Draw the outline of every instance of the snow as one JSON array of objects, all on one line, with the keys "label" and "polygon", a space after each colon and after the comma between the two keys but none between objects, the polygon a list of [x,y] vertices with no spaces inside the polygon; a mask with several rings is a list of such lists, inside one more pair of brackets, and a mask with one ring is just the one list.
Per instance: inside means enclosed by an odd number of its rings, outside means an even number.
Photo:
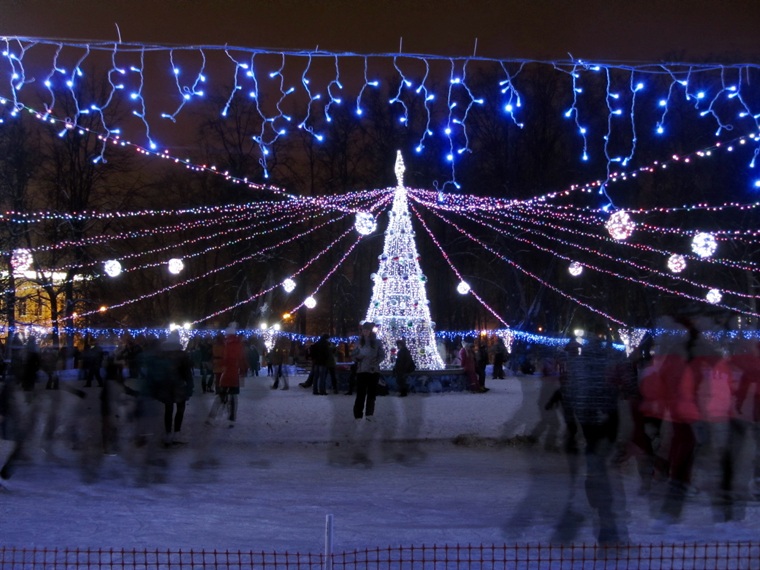
[{"label": "snow", "polygon": [[[567,458],[557,450],[563,426],[557,411],[544,412],[543,405],[556,386],[556,380],[532,376],[488,381],[488,394],[455,393],[379,397],[373,421],[352,419],[353,398],[342,393],[319,397],[297,385],[304,377],[290,377],[290,390],[270,390],[270,377],[248,378],[240,396],[238,421],[232,429],[221,418],[213,427],[204,424],[214,396],[197,393],[190,400],[182,434],[188,444],[136,450],[129,437],[134,431],[126,405],[118,409],[119,453],[105,456],[97,447],[96,387],[82,401],[66,391],[38,391],[39,418],[44,418],[54,397],[65,411],[51,444],[44,439],[44,420],[39,420],[36,433],[0,498],[0,546],[31,547],[233,549],[302,552],[323,552],[326,515],[333,515],[335,552],[357,548],[431,544],[549,543],[563,513],[577,522],[567,529],[573,542],[595,543],[594,516],[585,499],[582,455],[579,475],[574,483],[569,475]],[[612,471],[620,480],[627,505],[619,514],[633,542],[758,540],[760,503],[747,500],[742,520],[716,523],[709,493],[718,469],[706,455],[699,462],[695,482],[703,491],[688,501],[681,522],[667,526],[655,517],[665,482],[647,495],[639,494],[639,480],[633,460]],[[147,453],[164,462],[145,475],[141,467]],[[152,426],[161,433],[161,411],[153,408]],[[746,460],[739,476],[745,491],[748,471]],[[355,462],[357,453],[364,451],[371,462]],[[81,435],[73,447],[72,426]]]}]

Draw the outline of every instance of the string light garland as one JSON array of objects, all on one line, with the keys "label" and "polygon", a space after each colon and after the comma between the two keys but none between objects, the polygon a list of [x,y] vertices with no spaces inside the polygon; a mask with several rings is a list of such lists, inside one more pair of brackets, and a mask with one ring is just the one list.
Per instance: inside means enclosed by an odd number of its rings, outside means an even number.
[{"label": "string light garland", "polygon": [[[678,296],[694,301],[702,301],[702,298],[683,292],[677,291],[669,287],[634,277],[627,277],[594,264],[593,269],[598,272],[639,284],[649,288],[653,288],[666,293]],[[553,256],[570,261],[568,257],[553,250],[540,246],[534,241],[516,235],[510,228],[515,226],[507,227],[499,217],[491,215],[489,217],[499,222],[503,227],[498,227],[482,222],[485,226],[498,232],[502,235],[507,235],[536,249],[549,253]],[[570,247],[592,253],[596,256],[634,266],[640,269],[647,269],[653,273],[663,274],[655,269],[647,268],[626,259],[616,258],[605,252],[588,248],[575,243],[565,242],[552,235],[532,230],[533,235],[539,234],[550,240],[559,241]],[[756,315],[755,311],[749,308],[720,305],[726,308],[750,315]],[[735,291],[731,293],[737,296],[754,299],[756,295]],[[704,290],[706,286],[678,277],[681,281],[690,283],[699,289]],[[489,215],[479,212],[479,216],[483,217]],[[441,219],[451,223],[447,218],[441,216]]]},{"label": "string light garland", "polygon": [[[443,184],[458,188],[456,162],[471,153],[467,122],[474,109],[488,104],[501,110],[510,123],[522,129],[526,122],[521,116],[531,75],[523,72],[528,65],[558,74],[571,105],[564,112],[581,140],[580,161],[605,160],[608,174],[599,189],[604,196],[615,165],[630,165],[637,151],[637,134],[643,129],[662,137],[674,127],[668,120],[670,108],[680,102],[697,117],[715,123],[715,137],[743,125],[757,129],[760,115],[752,104],[757,98],[754,79],[759,67],[755,64],[640,63],[632,64],[575,59],[550,61],[394,53],[364,54],[301,50],[276,50],[230,46],[199,45],[183,46],[129,42],[79,41],[6,35],[0,55],[0,74],[6,97],[14,107],[42,100],[41,120],[54,116],[59,99],[73,99],[76,108],[59,135],[64,137],[78,129],[84,117],[99,124],[103,153],[112,139],[134,130],[145,141],[140,145],[154,153],[173,146],[158,140],[190,113],[188,109],[208,102],[208,93],[227,89],[218,113],[225,118],[236,100],[248,101],[262,121],[250,138],[258,148],[264,178],[268,178],[273,145],[292,130],[308,131],[318,143],[325,140],[318,117],[329,125],[333,107],[341,106],[350,97],[356,101],[356,116],[367,116],[361,99],[367,89],[375,90],[385,85],[391,108],[399,108],[398,121],[412,131],[415,152],[438,146],[445,149],[441,159],[450,165],[451,179]],[[100,68],[107,88],[99,99],[80,96],[80,86],[91,80],[85,70]],[[489,89],[470,82],[467,66],[475,64],[497,76],[493,100],[488,100]],[[606,105],[604,127],[595,130],[588,116],[592,89],[599,89]],[[108,109],[121,101],[132,111],[124,125],[109,125]],[[359,62],[364,74],[351,89],[342,77]],[[152,88],[163,92],[161,102],[154,101],[144,87],[150,75]],[[646,103],[657,117],[650,123],[643,123],[641,108]],[[627,129],[627,140],[614,151],[610,141]],[[299,99],[305,103],[299,114],[284,111]],[[422,114],[416,125],[411,113],[414,108]],[[601,157],[592,155],[597,145],[602,146]],[[385,83],[374,77],[391,75]],[[103,161],[102,152],[93,162]]]}]

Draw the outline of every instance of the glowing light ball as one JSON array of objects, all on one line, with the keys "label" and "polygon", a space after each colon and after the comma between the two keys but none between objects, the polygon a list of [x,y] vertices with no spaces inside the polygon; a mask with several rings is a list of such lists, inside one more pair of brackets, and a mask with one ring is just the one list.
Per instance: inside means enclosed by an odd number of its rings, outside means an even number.
[{"label": "glowing light ball", "polygon": [[25,272],[31,265],[33,260],[31,251],[27,249],[17,249],[13,251],[11,258],[11,266],[14,272]]},{"label": "glowing light ball", "polygon": [[371,213],[365,212],[357,212],[354,226],[357,232],[361,235],[368,235],[375,231],[377,226],[375,218]]},{"label": "glowing light ball", "polygon": [[316,305],[317,304],[315,299],[311,296],[308,296],[304,301],[304,305],[309,309],[313,309]]},{"label": "glowing light ball", "polygon": [[716,304],[720,302],[722,298],[721,292],[717,289],[710,289],[706,295],[706,301],[712,304]]},{"label": "glowing light ball", "polygon": [[605,225],[606,228],[612,238],[618,240],[625,240],[632,234],[635,227],[635,224],[628,214],[628,213],[622,210],[619,210],[611,215]]},{"label": "glowing light ball", "polygon": [[122,267],[119,261],[115,260],[109,260],[104,263],[104,270],[106,274],[110,277],[116,277],[122,272]]},{"label": "glowing light ball", "polygon": [[715,238],[712,234],[704,232],[699,232],[692,238],[692,251],[699,256],[703,258],[707,258],[713,255],[717,248],[717,242]]},{"label": "glowing light ball", "polygon": [[573,276],[578,276],[582,273],[583,269],[583,265],[578,262],[571,262],[568,268],[569,273]]},{"label": "glowing light ball", "polygon": [[296,285],[295,281],[290,278],[288,278],[283,281],[282,286],[284,290],[288,293],[290,293],[295,289]]},{"label": "glowing light ball", "polygon": [[168,269],[170,273],[176,275],[180,273],[184,268],[184,264],[182,260],[177,258],[173,258],[168,261]]},{"label": "glowing light ball", "polygon": [[471,288],[468,283],[464,282],[466,281],[461,281],[457,286],[457,292],[462,295],[466,295],[470,292]]},{"label": "glowing light ball", "polygon": [[686,261],[684,256],[679,254],[672,254],[668,259],[667,265],[669,270],[674,273],[679,273],[685,269],[686,265]]}]

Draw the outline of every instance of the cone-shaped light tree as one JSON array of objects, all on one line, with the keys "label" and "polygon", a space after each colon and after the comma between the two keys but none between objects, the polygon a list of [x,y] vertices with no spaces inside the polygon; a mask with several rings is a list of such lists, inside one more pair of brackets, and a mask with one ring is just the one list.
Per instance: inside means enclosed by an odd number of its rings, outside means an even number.
[{"label": "cone-shaped light tree", "polygon": [[379,258],[378,272],[372,275],[374,286],[366,318],[377,325],[379,338],[385,343],[387,356],[382,368],[391,368],[391,349],[395,348],[396,339],[405,340],[419,370],[437,370],[446,368],[438,351],[434,332],[435,324],[431,319],[426,290],[426,279],[421,270],[407,200],[407,192],[403,182],[404,165],[400,150],[398,151],[395,166],[397,186],[386,232],[383,251]]}]

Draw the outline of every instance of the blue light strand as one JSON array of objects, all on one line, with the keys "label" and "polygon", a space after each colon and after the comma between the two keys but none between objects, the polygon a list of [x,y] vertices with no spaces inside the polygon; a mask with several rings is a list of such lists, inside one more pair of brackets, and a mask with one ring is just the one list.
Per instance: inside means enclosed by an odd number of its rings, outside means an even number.
[{"label": "blue light strand", "polygon": [[199,83],[204,83],[206,79],[204,74],[206,63],[206,58],[204,50],[200,49],[199,51],[201,59],[200,69],[192,85],[182,85],[180,82],[181,69],[174,63],[174,49],[169,52],[170,63],[173,73],[176,88],[180,99],[180,103],[173,113],[162,113],[161,116],[170,120],[176,124],[176,117],[184,107],[186,103],[190,102],[193,97],[201,97],[205,95],[204,91],[198,89]]},{"label": "blue light strand", "polygon": [[323,141],[323,136],[314,132],[313,128],[308,123],[311,116],[311,109],[314,101],[319,99],[321,95],[317,94],[313,95],[311,91],[308,75],[312,64],[312,55],[308,54],[307,63],[301,76],[301,82],[309,100],[307,104],[305,116],[298,126],[298,128],[310,133],[314,138],[321,142]]},{"label": "blue light strand", "polygon": [[26,82],[25,71],[23,63],[23,59],[25,52],[36,44],[25,46],[22,41],[16,40],[22,57],[19,57],[13,52],[8,38],[4,38],[5,46],[3,53],[10,65],[12,72],[9,77],[9,83],[12,95],[14,106],[18,106],[18,93]]},{"label": "blue light strand", "polygon": [[444,192],[446,188],[450,183],[459,189],[460,187],[456,180],[456,176],[454,150],[454,142],[452,122],[453,122],[453,110],[456,106],[456,102],[453,99],[453,87],[456,80],[455,73],[455,63],[453,59],[450,59],[450,72],[447,96],[447,100],[448,116],[446,126],[444,130],[449,146],[449,151],[446,157],[451,166],[451,180],[444,182],[440,190]]},{"label": "blue light strand", "polygon": [[401,105],[405,113],[398,119],[400,123],[406,126],[408,125],[408,109],[405,103],[401,98],[402,92],[404,87],[410,88],[414,85],[411,80],[407,79],[403,72],[398,65],[398,57],[393,57],[393,65],[400,77],[398,88],[395,96],[394,96],[388,101],[392,105],[396,103]]},{"label": "blue light strand", "polygon": [[419,153],[424,149],[424,142],[426,137],[434,135],[430,127],[432,118],[431,113],[431,109],[429,105],[435,98],[433,94],[429,92],[426,84],[430,71],[429,61],[425,60],[425,73],[419,85],[415,91],[416,95],[422,93],[423,101],[426,117],[426,122],[425,127],[417,145],[415,151]]},{"label": "blue light strand", "polygon": [[340,80],[340,76],[339,61],[336,55],[334,59],[335,71],[335,78],[328,83],[326,90],[328,96],[330,100],[325,106],[324,109],[325,116],[328,123],[332,121],[332,119],[329,112],[332,105],[340,105],[342,102],[342,98],[333,95],[332,90],[333,86],[342,91],[343,86]]},{"label": "blue light strand", "polygon": [[629,115],[631,128],[631,148],[629,153],[626,157],[622,159],[621,165],[626,168],[629,162],[633,159],[636,150],[637,140],[637,136],[635,116],[635,106],[637,93],[644,89],[644,83],[640,81],[635,81],[635,72],[631,70],[629,88],[631,92],[631,102]]},{"label": "blue light strand", "polygon": [[526,62],[521,62],[517,71],[512,75],[507,69],[503,61],[499,63],[507,78],[499,82],[499,86],[502,94],[507,96],[506,101],[503,105],[504,112],[508,114],[513,123],[521,129],[525,126],[523,123],[516,121],[515,112],[522,107],[522,100],[520,95],[514,85],[513,78],[518,76],[522,71]]},{"label": "blue light strand", "polygon": [[145,128],[145,133],[148,148],[151,152],[157,150],[158,146],[152,139],[150,125],[146,117],[147,113],[145,100],[143,96],[144,83],[145,51],[143,48],[140,52],[140,68],[130,67],[131,71],[137,73],[139,78],[139,85],[137,91],[130,93],[130,99],[137,102],[139,106],[139,110],[133,110],[132,114],[141,120]]},{"label": "blue light strand", "polygon": [[56,95],[53,89],[54,79],[56,73],[65,74],[65,69],[58,67],[58,59],[60,56],[63,49],[63,44],[58,44],[54,55],[51,69],[47,76],[43,81],[43,85],[45,86],[50,97],[50,103],[42,102],[45,109],[45,118],[52,113],[55,107],[56,99]]},{"label": "blue light strand", "polygon": [[[583,143],[583,150],[581,156],[581,160],[585,162],[589,160],[587,130],[580,122],[578,103],[578,96],[583,93],[583,89],[577,85],[580,77],[577,71],[579,65],[575,65],[569,73],[571,80],[572,103],[569,109],[565,112],[564,117],[573,119],[577,128],[577,132],[580,136]],[[555,64],[555,70],[559,68]]]},{"label": "blue light strand", "polygon": [[612,100],[618,98],[611,91],[611,78],[609,69],[605,67],[606,87],[606,92],[605,103],[607,107],[607,131],[603,138],[604,141],[603,150],[606,161],[606,178],[599,187],[598,195],[602,195],[608,200],[604,208],[615,207],[612,199],[608,193],[606,188],[611,176],[613,158],[610,156],[609,147],[612,136],[613,117],[618,109],[614,109],[612,105]]},{"label": "blue light strand", "polygon": [[375,87],[379,87],[379,81],[376,80],[370,81],[368,77],[368,66],[369,64],[367,55],[363,57],[364,68],[364,82],[358,94],[356,102],[356,116],[362,116],[364,112],[361,106],[361,102],[363,94],[366,88],[370,86]]},{"label": "blue light strand", "polygon": [[464,146],[457,149],[457,153],[461,154],[465,152],[471,153],[472,152],[469,146],[469,138],[467,132],[467,128],[466,121],[472,106],[476,104],[481,105],[485,102],[482,98],[476,98],[469,87],[466,81],[466,69],[468,62],[465,61],[462,68],[462,75],[457,84],[457,85],[462,87],[465,91],[469,100],[466,108],[460,119],[455,120],[462,132],[462,136],[464,137]]},{"label": "blue light strand", "polygon": [[[401,69],[401,57],[420,62],[425,68],[426,81],[431,61],[456,62],[466,68],[469,61],[490,62],[506,69],[505,62],[520,64],[552,65],[559,71],[572,74],[574,88],[579,88],[584,74],[615,70],[636,71],[636,76],[661,74],[670,76],[672,82],[668,87],[668,98],[661,99],[663,110],[655,129],[662,134],[665,130],[669,100],[677,87],[683,86],[685,99],[697,109],[697,113],[716,121],[718,134],[722,134],[729,126],[738,127],[725,117],[728,112],[735,112],[734,108],[720,104],[726,96],[742,105],[738,119],[749,120],[757,127],[760,114],[750,112],[752,98],[748,92],[750,73],[760,67],[756,64],[694,64],[676,63],[654,64],[647,63],[634,65],[615,63],[590,64],[581,60],[551,61],[488,58],[471,56],[455,58],[421,54],[361,54],[318,51],[289,51],[243,48],[233,48],[238,52],[250,54],[252,59],[257,54],[275,54],[281,57],[330,57],[334,64],[335,75],[330,88],[330,101],[326,106],[329,117],[330,106],[337,103],[341,69],[343,59],[362,57],[364,64],[364,82],[361,86],[361,94],[369,87],[380,83],[370,80],[369,59],[395,59],[396,72],[402,82],[396,102],[401,103],[405,81],[413,82],[412,77]],[[21,87],[33,83],[46,83],[46,103],[52,110],[60,83],[55,80],[57,70],[63,67],[60,63],[62,49],[70,46],[84,51],[66,82],[71,87],[81,80],[82,63],[95,51],[124,52],[141,52],[142,69],[129,68],[143,75],[146,51],[178,54],[182,49],[188,53],[198,53],[202,60],[209,50],[230,54],[229,46],[191,46],[181,47],[152,44],[101,42],[67,42],[42,38],[6,37],[3,61],[9,63],[10,89],[5,95],[16,103],[21,102]],[[425,89],[414,88],[414,96],[423,98],[420,108],[425,115],[425,129],[420,133],[416,143],[416,152],[422,152],[428,137],[439,136],[443,129],[453,129],[443,137],[448,143],[449,148],[445,158],[451,169],[451,178],[445,185],[453,183],[457,188],[455,156],[468,150],[466,123],[467,117],[459,113],[466,107],[471,107],[472,101],[464,102],[461,98],[448,100],[459,105],[447,125],[433,125],[434,119],[444,114],[437,112],[442,105],[433,103],[431,87],[425,82]],[[269,150],[268,145],[286,132],[286,126],[279,124],[280,119],[288,119],[281,106],[276,113],[263,119],[267,123],[264,132],[258,134],[256,140],[261,152],[260,162],[266,179]],[[28,52],[34,47],[54,45],[51,68],[35,79],[24,66],[24,59],[32,59]],[[515,104],[510,98],[518,93],[514,75],[507,74],[507,82],[499,84],[505,96],[503,107],[509,119],[519,125],[514,114]],[[570,114],[583,137],[586,154],[591,147],[592,136],[584,131],[582,101],[578,93],[573,91],[574,106]],[[185,84],[172,71],[173,85],[171,89],[179,92],[184,102],[202,94],[196,81],[195,85]],[[151,137],[142,91],[131,93],[141,105],[133,114],[142,120],[148,140],[147,146],[153,150],[158,147]],[[412,108],[404,93],[404,112],[400,120],[410,125]],[[306,96],[310,102],[315,103],[318,95],[314,89],[304,90],[302,82],[298,91]],[[690,82],[699,75],[707,77],[704,90],[696,90]],[[734,86],[726,79],[734,70],[741,78],[740,85]],[[706,84],[718,73],[722,75],[713,84],[722,83],[723,89]],[[181,104],[170,116],[176,121],[185,109]],[[87,113],[100,112],[88,103],[79,109]],[[68,131],[78,126],[78,113],[74,113]],[[107,128],[106,138],[119,131],[117,126]],[[239,85],[239,69],[237,60],[233,79]],[[280,99],[289,94],[280,83]],[[464,130],[460,134],[453,119],[460,122]],[[449,90],[459,91],[460,87],[467,87],[466,83],[462,86],[449,86]],[[359,97],[356,110],[360,116],[362,110]],[[300,116],[296,118],[297,124],[306,124]],[[113,86],[121,91],[121,83],[113,82]],[[628,153],[618,158],[622,161],[632,154]],[[177,58],[171,57],[173,67]],[[111,72],[111,79],[116,77],[115,72]],[[640,127],[633,119],[637,131]],[[750,166],[754,166],[757,153]],[[61,131],[61,136],[65,136],[66,131]]]}]

